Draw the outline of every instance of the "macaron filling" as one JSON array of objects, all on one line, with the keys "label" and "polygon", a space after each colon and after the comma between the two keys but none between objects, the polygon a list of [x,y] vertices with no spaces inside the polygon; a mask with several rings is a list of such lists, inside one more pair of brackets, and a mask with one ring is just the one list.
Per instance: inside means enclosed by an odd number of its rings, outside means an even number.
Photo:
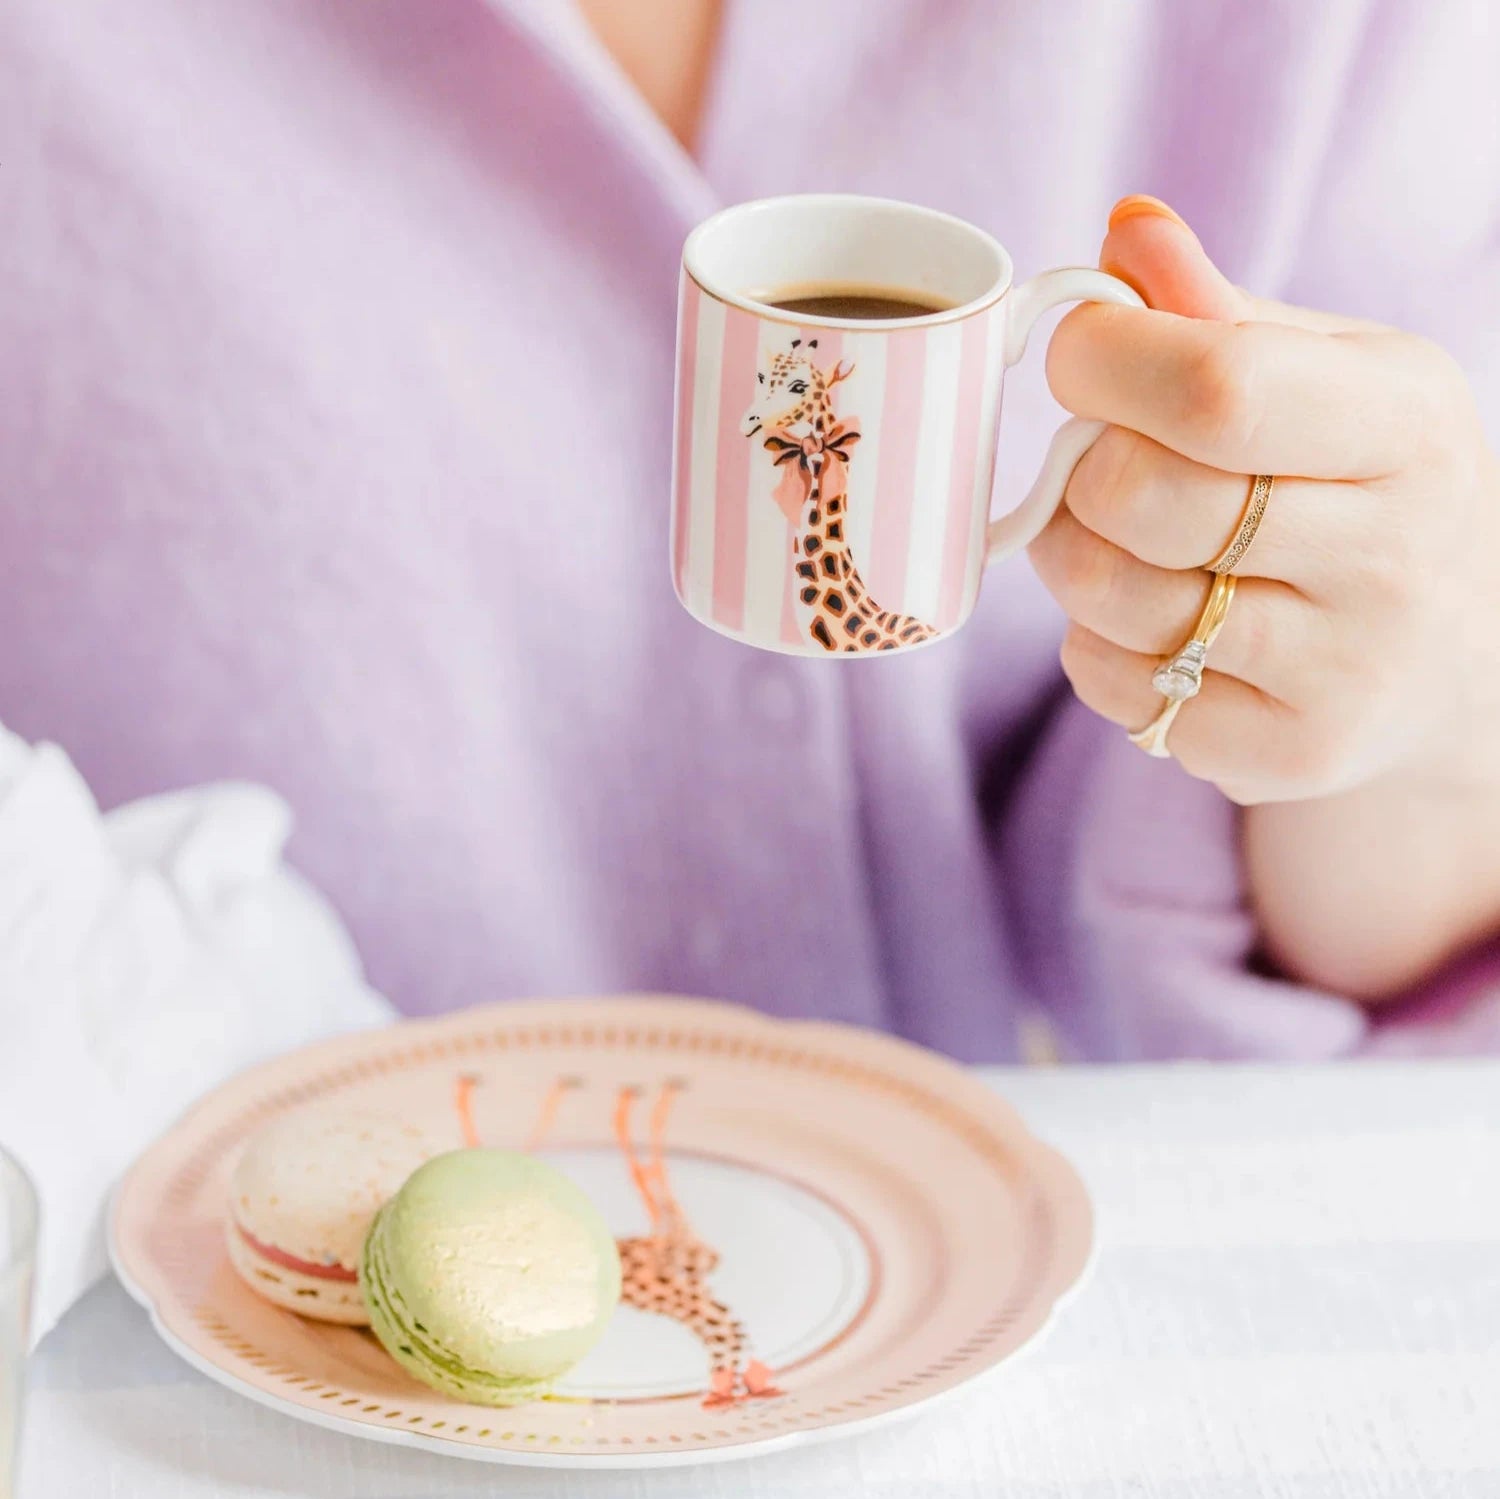
[{"label": "macaron filling", "polygon": [[280,1267],[311,1278],[350,1283],[358,1282],[358,1271],[337,1263],[320,1263],[300,1258],[276,1247],[262,1242],[236,1221],[235,1227],[241,1239],[255,1254]]}]

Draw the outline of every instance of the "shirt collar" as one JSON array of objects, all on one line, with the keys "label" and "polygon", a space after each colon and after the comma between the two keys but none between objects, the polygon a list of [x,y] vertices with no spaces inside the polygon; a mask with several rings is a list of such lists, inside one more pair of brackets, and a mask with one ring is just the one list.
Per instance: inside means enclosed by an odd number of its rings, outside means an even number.
[{"label": "shirt collar", "polygon": [[590,28],[571,0],[482,0],[492,10],[530,41],[548,64],[571,82],[581,112],[591,117],[603,135],[636,163],[673,213],[690,227],[723,205],[697,163],[659,119]]}]

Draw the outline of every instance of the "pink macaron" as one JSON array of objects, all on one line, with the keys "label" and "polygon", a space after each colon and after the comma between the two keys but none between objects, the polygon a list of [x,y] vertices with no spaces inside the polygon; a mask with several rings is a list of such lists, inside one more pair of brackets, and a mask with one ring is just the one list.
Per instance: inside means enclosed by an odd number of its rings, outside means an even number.
[{"label": "pink macaron", "polygon": [[231,1179],[225,1236],[231,1261],[248,1286],[266,1300],[310,1318],[352,1325],[369,1323],[356,1277],[363,1242],[372,1217],[420,1165],[459,1142],[375,1112],[348,1112],[320,1108],[279,1116],[247,1142]]}]

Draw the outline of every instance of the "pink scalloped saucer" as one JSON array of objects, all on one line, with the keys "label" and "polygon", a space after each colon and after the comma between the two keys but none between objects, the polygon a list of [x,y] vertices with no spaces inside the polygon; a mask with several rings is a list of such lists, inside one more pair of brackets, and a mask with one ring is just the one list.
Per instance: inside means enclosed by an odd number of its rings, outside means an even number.
[{"label": "pink scalloped saucer", "polygon": [[[289,1415],[349,1433],[494,1462],[618,1468],[721,1460],[867,1428],[953,1392],[1027,1345],[1085,1270],[1093,1246],[1090,1201],[1076,1173],[975,1076],[933,1054],[890,1038],[833,1024],[774,1021],[734,1005],[649,997],[494,1005],[325,1042],[245,1072],[207,1096],[140,1158],[120,1185],[110,1222],[115,1269],[170,1346],[213,1379]],[[237,1277],[222,1246],[228,1178],[241,1143],[271,1116],[292,1108],[346,1105],[389,1112],[453,1140],[535,1149],[577,1179],[619,1234],[629,1293],[601,1343],[550,1398],[504,1411],[462,1404],[412,1381],[364,1330],[308,1321],[259,1299]]]}]

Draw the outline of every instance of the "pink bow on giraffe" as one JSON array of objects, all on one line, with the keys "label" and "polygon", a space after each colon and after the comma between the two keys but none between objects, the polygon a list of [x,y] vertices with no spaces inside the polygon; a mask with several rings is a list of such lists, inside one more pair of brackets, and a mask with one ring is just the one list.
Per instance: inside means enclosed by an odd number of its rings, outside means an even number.
[{"label": "pink bow on giraffe", "polygon": [[772,496],[792,525],[798,524],[811,491],[812,479],[812,458],[820,452],[828,457],[822,468],[821,494],[824,500],[840,498],[846,493],[847,466],[853,445],[861,438],[858,420],[852,419],[836,424],[826,432],[814,432],[800,438],[781,428],[769,430],[764,437],[762,446],[773,455],[774,463],[786,470]]}]

